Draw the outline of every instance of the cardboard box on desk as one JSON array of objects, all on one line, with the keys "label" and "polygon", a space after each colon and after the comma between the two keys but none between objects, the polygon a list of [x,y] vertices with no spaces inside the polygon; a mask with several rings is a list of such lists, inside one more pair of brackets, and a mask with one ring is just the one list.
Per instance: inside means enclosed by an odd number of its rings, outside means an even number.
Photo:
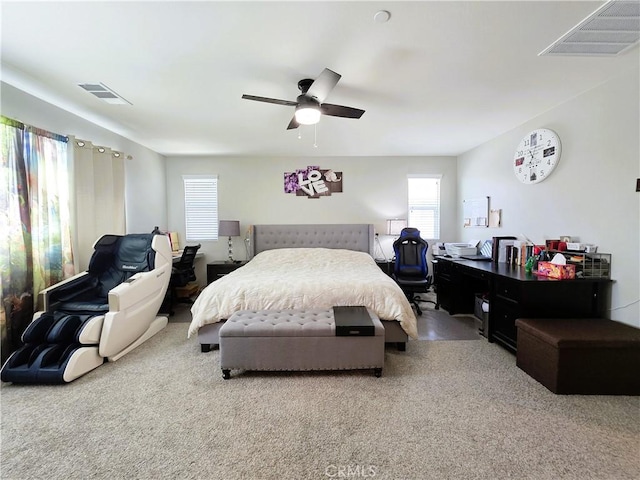
[{"label": "cardboard box on desk", "polygon": [[538,263],[538,267],[537,274],[542,276],[546,276],[551,278],[562,279],[575,279],[575,265],[566,265],[551,263],[553,262],[544,261]]}]

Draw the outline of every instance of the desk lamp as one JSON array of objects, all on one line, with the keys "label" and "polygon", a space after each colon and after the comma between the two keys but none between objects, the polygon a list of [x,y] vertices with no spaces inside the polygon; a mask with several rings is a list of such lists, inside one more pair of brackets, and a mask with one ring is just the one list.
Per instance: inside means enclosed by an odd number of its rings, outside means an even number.
[{"label": "desk lamp", "polygon": [[240,228],[239,221],[231,220],[219,220],[219,230],[218,232],[219,236],[228,236],[228,258],[227,263],[233,263],[234,261],[232,254],[232,236],[240,236]]}]

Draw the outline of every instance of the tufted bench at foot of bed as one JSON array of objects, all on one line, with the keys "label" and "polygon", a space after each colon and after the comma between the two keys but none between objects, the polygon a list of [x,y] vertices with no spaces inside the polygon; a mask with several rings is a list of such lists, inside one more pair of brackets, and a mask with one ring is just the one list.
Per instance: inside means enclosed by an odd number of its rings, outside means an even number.
[{"label": "tufted bench at foot of bed", "polygon": [[[198,331],[198,341],[200,345],[201,352],[206,353],[219,346],[219,331],[227,320],[223,320],[212,324],[207,324],[201,327]],[[406,351],[406,343],[409,338],[400,325],[399,321],[380,320],[385,330],[385,343],[395,345],[399,351]]]},{"label": "tufted bench at foot of bed", "polygon": [[333,310],[286,310],[240,311],[233,314],[219,330],[220,364],[224,378],[229,379],[231,370],[289,371],[373,369],[376,376],[380,377],[384,363],[385,330],[377,316],[368,309],[368,313],[374,325],[374,336],[336,336]]}]

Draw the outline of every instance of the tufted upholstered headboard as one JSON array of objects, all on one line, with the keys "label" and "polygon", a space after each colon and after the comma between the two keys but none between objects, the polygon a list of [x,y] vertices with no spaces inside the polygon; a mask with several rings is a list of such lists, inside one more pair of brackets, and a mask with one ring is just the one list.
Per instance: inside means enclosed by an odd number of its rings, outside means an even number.
[{"label": "tufted upholstered headboard", "polygon": [[303,225],[253,225],[252,246],[254,255],[266,250],[285,248],[333,248],[360,251],[373,254],[374,244],[374,229],[372,224],[307,224]]}]

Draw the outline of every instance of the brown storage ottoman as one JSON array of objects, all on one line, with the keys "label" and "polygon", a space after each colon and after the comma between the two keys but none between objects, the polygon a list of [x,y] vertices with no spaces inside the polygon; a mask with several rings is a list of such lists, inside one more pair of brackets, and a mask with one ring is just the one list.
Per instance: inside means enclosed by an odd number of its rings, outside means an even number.
[{"label": "brown storage ottoman", "polygon": [[614,321],[602,319],[528,319],[522,318],[516,320],[517,334],[517,366],[556,394],[640,395],[640,329]]}]

